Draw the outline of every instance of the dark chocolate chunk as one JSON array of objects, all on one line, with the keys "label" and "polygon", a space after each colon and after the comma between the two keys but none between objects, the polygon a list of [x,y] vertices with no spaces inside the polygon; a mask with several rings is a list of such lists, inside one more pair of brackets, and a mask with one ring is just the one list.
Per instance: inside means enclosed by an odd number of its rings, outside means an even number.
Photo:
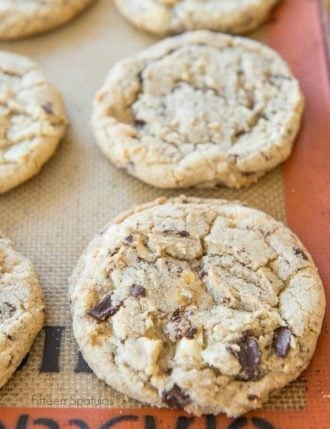
[{"label": "dark chocolate chunk", "polygon": [[117,313],[120,308],[121,304],[116,306],[113,306],[112,301],[112,295],[108,295],[99,302],[93,309],[88,312],[88,315],[99,321],[104,321],[108,319],[110,317]]},{"label": "dark chocolate chunk", "polygon": [[137,284],[133,284],[130,290],[130,295],[136,298],[140,297],[144,297],[146,294],[146,289],[142,286]]},{"label": "dark chocolate chunk", "polygon": [[236,138],[238,138],[246,134],[248,132],[244,130],[239,130],[241,131],[237,131],[234,136]]},{"label": "dark chocolate chunk", "polygon": [[147,123],[143,120],[135,119],[135,122],[134,120],[135,125],[137,128],[141,128],[145,126],[146,124]]},{"label": "dark chocolate chunk", "polygon": [[7,317],[11,317],[16,311],[17,310],[15,306],[8,302],[4,302],[3,305],[3,306],[0,310],[0,314],[4,314],[6,318]]},{"label": "dark chocolate chunk", "polygon": [[177,322],[181,321],[181,317],[182,318],[180,309],[178,309],[174,311],[171,317],[171,321],[173,322]]},{"label": "dark chocolate chunk", "polygon": [[293,249],[296,256],[300,256],[305,260],[307,261],[308,259],[308,257],[304,251],[299,248],[295,248]]},{"label": "dark chocolate chunk", "polygon": [[257,340],[254,336],[248,336],[244,339],[243,339],[239,345],[240,346],[240,350],[238,354],[239,360],[243,370],[245,377],[249,380],[254,380],[258,379],[259,375],[260,356],[260,352]]},{"label": "dark chocolate chunk", "polygon": [[274,331],[273,342],[273,347],[275,351],[276,355],[283,358],[286,357],[289,351],[292,333],[290,329],[286,327],[280,327]]},{"label": "dark chocolate chunk", "polygon": [[47,102],[46,104],[42,105],[43,110],[48,114],[51,115],[55,112],[53,112],[53,107],[51,103]]},{"label": "dark chocolate chunk", "polygon": [[109,253],[110,255],[110,257],[115,256],[117,253],[118,255],[119,249],[120,248],[116,248]]},{"label": "dark chocolate chunk", "polygon": [[186,405],[191,402],[189,395],[185,394],[181,388],[176,384],[174,384],[172,388],[170,390],[166,391],[163,392],[162,397],[163,401],[171,408],[182,408]]},{"label": "dark chocolate chunk", "polygon": [[178,234],[179,235],[184,238],[190,237],[190,233],[184,230],[183,231],[179,231]]},{"label": "dark chocolate chunk", "polygon": [[164,232],[162,233],[168,234],[173,232],[173,230],[167,229],[162,231]]},{"label": "dark chocolate chunk", "polygon": [[190,233],[189,232],[184,230],[178,231],[176,231],[171,229],[167,229],[163,231],[163,233],[168,234],[175,234],[180,236],[184,238],[190,237]]},{"label": "dark chocolate chunk", "polygon": [[130,233],[130,235],[128,235],[125,239],[126,242],[131,243],[132,243],[133,239],[133,237]]},{"label": "dark chocolate chunk", "polygon": [[260,399],[260,397],[254,394],[248,394],[247,396],[249,401],[252,401]]},{"label": "dark chocolate chunk", "polygon": [[186,338],[191,339],[195,338],[195,337],[197,333],[197,329],[193,327],[191,327],[186,331],[185,336]]},{"label": "dark chocolate chunk", "polygon": [[9,309],[11,315],[13,313],[17,310],[15,306],[10,303],[6,302],[4,303]]}]

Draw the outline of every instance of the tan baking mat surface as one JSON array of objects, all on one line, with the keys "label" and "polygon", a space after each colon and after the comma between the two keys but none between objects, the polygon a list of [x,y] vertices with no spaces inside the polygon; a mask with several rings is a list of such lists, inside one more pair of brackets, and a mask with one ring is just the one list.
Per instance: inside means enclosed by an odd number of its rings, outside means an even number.
[{"label": "tan baking mat surface", "polygon": [[[122,20],[109,0],[99,0],[92,8],[70,25],[50,34],[15,43],[0,43],[0,49],[5,49],[32,57],[43,67],[51,81],[56,84],[64,95],[71,126],[67,138],[61,145],[55,156],[45,167],[39,176],[17,189],[0,197],[0,229],[14,240],[16,248],[33,260],[41,277],[46,297],[48,313],[47,317],[48,351],[44,350],[46,331],[39,336],[26,364],[1,391],[0,406],[83,406],[87,407],[110,406],[139,406],[134,401],[128,401],[87,372],[77,372],[77,355],[70,325],[70,313],[67,295],[67,280],[81,252],[96,232],[113,217],[131,206],[151,200],[161,195],[174,195],[180,192],[163,192],[143,184],[112,167],[96,147],[90,125],[91,104],[95,92],[101,85],[109,68],[119,59],[149,46],[155,39],[135,30]],[[188,190],[187,194],[203,197],[217,197],[242,200],[255,207],[262,209],[278,219],[285,220],[282,174],[279,168],[250,189],[236,192],[224,189],[210,190]],[[274,396],[268,407],[279,409],[302,409],[305,404],[305,382],[301,379]],[[262,30],[256,37],[263,39]],[[85,370],[80,366],[78,371]]]}]

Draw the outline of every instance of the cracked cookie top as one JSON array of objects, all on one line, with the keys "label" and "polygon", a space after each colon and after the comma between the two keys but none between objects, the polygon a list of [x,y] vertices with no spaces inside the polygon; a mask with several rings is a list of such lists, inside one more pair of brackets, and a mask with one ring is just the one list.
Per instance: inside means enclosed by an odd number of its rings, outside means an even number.
[{"label": "cracked cookie top", "polygon": [[94,0],[0,0],[0,39],[7,40],[30,36],[34,34],[50,30],[63,24],[75,16],[90,4]]},{"label": "cracked cookie top", "polygon": [[103,152],[117,165],[147,183],[164,188],[224,185],[237,188],[251,184],[288,157],[299,127],[304,104],[303,97],[298,83],[283,60],[271,49],[257,42],[237,37],[201,31],[170,38],[135,56],[122,61],[111,70],[103,87],[97,94],[94,105],[93,122],[96,139]]},{"label": "cracked cookie top", "polygon": [[172,200],[161,199],[124,214],[94,239],[80,260],[71,280],[70,291],[75,335],[84,357],[97,376],[116,389],[140,401],[161,407],[166,406],[183,409],[196,415],[225,412],[232,417],[262,405],[272,391],[285,385],[297,377],[306,367],[314,352],[324,313],[324,294],[322,284],[312,259],[297,237],[282,224],[262,212],[246,207],[241,203],[180,197]]},{"label": "cracked cookie top", "polygon": [[34,176],[42,166],[53,154],[66,129],[66,120],[62,98],[58,92],[46,79],[43,73],[37,65],[28,58],[5,52],[0,51],[0,193],[7,191]]},{"label": "cracked cookie top", "polygon": [[36,336],[42,327],[44,319],[45,309],[43,299],[43,295],[38,277],[31,262],[26,258],[18,253],[13,249],[10,241],[3,237],[0,231],[0,348],[1,352],[0,367],[0,388],[6,383],[29,351]]},{"label": "cracked cookie top", "polygon": [[278,3],[278,0],[115,0],[116,5],[122,14],[132,23],[139,28],[158,35],[180,33],[185,31],[203,29],[238,34],[246,33],[256,28],[267,19],[274,5]]}]

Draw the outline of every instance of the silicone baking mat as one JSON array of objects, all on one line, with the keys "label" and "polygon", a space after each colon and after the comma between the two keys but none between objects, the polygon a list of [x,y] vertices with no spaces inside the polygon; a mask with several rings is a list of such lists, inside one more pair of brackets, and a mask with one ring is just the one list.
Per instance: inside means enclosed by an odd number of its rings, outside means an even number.
[{"label": "silicone baking mat", "polygon": [[[76,348],[70,326],[70,313],[67,295],[67,280],[82,250],[97,231],[114,216],[133,205],[149,201],[161,195],[178,195],[180,191],[160,191],[143,184],[111,166],[95,146],[90,124],[91,104],[95,92],[101,85],[109,68],[119,59],[151,45],[156,39],[134,29],[119,16],[110,0],[98,0],[91,8],[69,25],[51,33],[23,41],[0,44],[0,48],[32,57],[43,67],[51,81],[55,83],[64,95],[71,126],[67,136],[54,157],[36,178],[0,198],[0,226],[2,231],[14,240],[16,248],[33,260],[41,277],[47,301],[47,323],[21,368],[0,392],[0,429],[29,429],[34,427],[59,428],[106,429],[114,426],[119,428],[174,429],[196,428],[217,429],[252,428],[327,428],[330,415],[330,382],[328,378],[330,364],[329,317],[327,313],[316,354],[307,372],[290,386],[275,394],[265,408],[238,419],[228,419],[224,416],[195,418],[178,411],[150,409],[124,397],[96,379],[84,362]],[[270,44],[286,58],[301,81],[307,100],[307,108],[301,133],[292,156],[285,166],[269,174],[255,186],[242,191],[222,190],[186,190],[189,195],[243,200],[285,222],[301,237],[317,262],[326,288],[330,286],[330,95],[324,35],[320,15],[320,3],[316,0],[284,0],[274,13],[270,22],[253,36]]]}]

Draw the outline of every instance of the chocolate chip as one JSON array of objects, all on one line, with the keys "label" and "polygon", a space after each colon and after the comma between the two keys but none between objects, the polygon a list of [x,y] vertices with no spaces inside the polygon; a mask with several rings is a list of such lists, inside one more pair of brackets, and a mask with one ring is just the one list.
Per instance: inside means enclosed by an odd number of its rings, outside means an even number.
[{"label": "chocolate chip", "polygon": [[143,120],[136,119],[134,122],[134,123],[137,128],[141,128],[145,126],[146,124],[147,123]]},{"label": "chocolate chip", "polygon": [[11,317],[16,311],[17,310],[15,306],[8,302],[4,302],[3,305],[2,309],[0,309],[0,314],[4,314],[6,318],[7,317]]},{"label": "chocolate chip", "polygon": [[241,131],[237,131],[234,136],[236,138],[238,138],[246,134],[246,131],[244,130],[239,130]]},{"label": "chocolate chip", "polygon": [[118,255],[119,249],[120,248],[115,248],[114,250],[110,252],[110,257],[115,256],[117,253]]},{"label": "chocolate chip", "polygon": [[174,311],[171,317],[171,321],[174,322],[180,322],[182,318],[180,309],[178,309]]},{"label": "chocolate chip", "polygon": [[48,114],[51,115],[55,112],[53,112],[53,107],[51,103],[47,102],[46,104],[42,105],[43,110]]},{"label": "chocolate chip", "polygon": [[162,233],[168,234],[173,232],[173,230],[167,229],[162,231],[164,232]]},{"label": "chocolate chip", "polygon": [[199,276],[200,280],[204,280],[202,279],[208,274],[206,272],[202,270],[202,271],[199,272]]},{"label": "chocolate chip", "polygon": [[104,321],[108,319],[110,317],[117,313],[121,306],[121,304],[116,306],[112,306],[112,295],[108,295],[99,302],[93,309],[88,312],[88,315],[99,321]]},{"label": "chocolate chip", "polygon": [[180,236],[181,237],[185,238],[190,237],[190,233],[187,231],[183,230],[179,231],[175,231],[170,229],[167,229],[163,231],[163,233],[168,234],[173,234],[173,233]]},{"label": "chocolate chip", "polygon": [[16,312],[16,307],[10,303],[8,302],[3,303],[10,309],[10,311],[14,312],[15,310]]},{"label": "chocolate chip", "polygon": [[260,397],[254,394],[248,394],[247,396],[249,401],[252,401],[260,399]]},{"label": "chocolate chip", "polygon": [[191,339],[195,338],[195,337],[197,333],[197,329],[193,327],[191,327],[186,331],[185,336],[186,338]]},{"label": "chocolate chip", "polygon": [[294,254],[297,256],[301,256],[303,259],[307,261],[308,259],[308,257],[304,251],[299,248],[294,248],[293,251],[294,249]]},{"label": "chocolate chip", "polygon": [[128,235],[125,239],[126,242],[131,243],[132,243],[133,239],[133,236],[132,235]]},{"label": "chocolate chip", "polygon": [[239,343],[240,349],[238,355],[240,363],[244,372],[244,376],[249,380],[255,380],[259,377],[260,354],[258,343],[256,338],[251,336],[247,336],[246,338],[242,340],[240,344]]},{"label": "chocolate chip", "polygon": [[289,328],[285,327],[280,327],[274,331],[273,340],[273,347],[277,356],[282,358],[286,357],[289,351],[292,333]]},{"label": "chocolate chip", "polygon": [[146,294],[146,289],[142,286],[137,284],[133,284],[130,290],[130,295],[136,298],[140,297],[144,297]]},{"label": "chocolate chip", "polygon": [[186,405],[191,402],[189,395],[185,394],[180,387],[176,384],[174,384],[172,388],[170,390],[166,391],[163,392],[162,397],[163,401],[171,408],[182,408]]}]

